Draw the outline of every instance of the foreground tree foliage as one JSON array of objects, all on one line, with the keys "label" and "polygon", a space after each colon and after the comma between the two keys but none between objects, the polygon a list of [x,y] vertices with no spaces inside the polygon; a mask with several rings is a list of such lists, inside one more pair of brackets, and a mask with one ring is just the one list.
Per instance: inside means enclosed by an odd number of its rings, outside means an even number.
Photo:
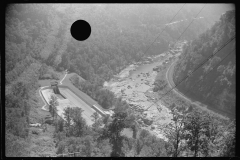
[{"label": "foreground tree foliage", "polygon": [[134,138],[126,138],[124,141],[124,145],[123,149],[126,157],[165,157],[167,156],[166,151],[164,147],[166,142],[165,142],[161,139],[157,138],[154,134],[153,136],[149,131],[142,129],[144,130],[139,131],[139,135],[136,139]]},{"label": "foreground tree foliage", "polygon": [[86,121],[82,116],[82,112],[84,111],[80,108],[76,107],[70,108],[72,107],[67,107],[64,111],[64,113],[63,114],[66,121],[66,126],[67,134],[68,138],[70,136],[80,137],[86,134],[86,132],[89,128],[86,123]]},{"label": "foreground tree foliage", "polygon": [[23,138],[19,138],[19,137],[14,135],[10,133],[7,133],[6,136],[5,146],[6,150],[5,151],[6,157],[28,157],[29,155],[29,151],[27,149],[29,146],[29,144],[27,140]]},{"label": "foreground tree foliage", "polygon": [[103,132],[99,139],[109,139],[110,144],[111,142],[112,148],[111,157],[123,157],[124,155],[123,151],[122,150],[123,144],[123,140],[125,137],[121,135],[122,130],[126,127],[125,120],[127,116],[127,113],[125,112],[117,112],[119,113],[115,113],[112,118],[113,119],[112,123],[111,123],[106,127],[108,128],[104,128]]},{"label": "foreground tree foliage", "polygon": [[168,143],[166,143],[166,147],[167,153],[168,155],[173,157],[177,157],[181,154],[184,149],[183,141],[185,129],[184,131],[184,126],[185,116],[177,111],[176,107],[174,103],[171,107],[171,112],[173,116],[173,123],[171,123],[167,126],[168,128],[166,132],[167,137],[168,139]]},{"label": "foreground tree foliage", "polygon": [[[101,156],[99,157],[106,156],[110,156],[111,147],[110,146],[107,140],[102,140],[104,141],[99,142],[95,139],[100,136],[99,134],[101,131],[99,127],[103,124],[102,123],[101,119],[99,119],[98,114],[94,114],[92,118],[95,118],[95,123],[94,123],[92,128],[89,126],[87,126],[85,119],[82,118],[82,110],[79,108],[71,108],[69,107],[65,109],[64,114],[66,121],[63,126],[63,130],[59,129],[55,130],[55,139],[57,142],[57,154],[71,153],[75,152],[79,152],[76,156],[84,157]],[[63,123],[60,120],[59,124]]]},{"label": "foreground tree foliage", "polygon": [[195,157],[199,156],[200,153],[204,154],[208,154],[205,152],[208,152],[208,144],[207,139],[209,132],[209,122],[207,118],[207,117],[200,112],[196,110],[194,110],[194,111],[188,114],[184,122],[184,129],[185,130],[184,140],[186,140],[188,150],[189,149],[193,152],[193,156]]},{"label": "foreground tree foliage", "polygon": [[227,134],[223,135],[224,141],[223,139],[223,144],[224,146],[222,150],[222,153],[219,155],[222,157],[235,157],[236,155],[236,151],[235,153],[236,149],[236,123],[237,122],[233,121],[232,125],[228,126],[228,128],[226,128],[230,130],[227,130],[225,128],[225,132],[223,134],[227,132]]},{"label": "foreground tree foliage", "polygon": [[[178,157],[176,156],[199,157],[203,157],[228,156],[234,156],[235,152],[233,151],[235,150],[234,137],[236,133],[235,130],[234,122],[221,122],[210,116],[209,114],[201,112],[201,111],[195,108],[191,110],[181,109],[181,107],[174,104],[170,107],[173,115],[173,123],[168,125],[168,129],[165,133],[169,141],[165,145],[166,151],[169,156]],[[232,128],[229,132],[228,128]]]},{"label": "foreground tree foliage", "polygon": [[93,122],[92,127],[93,131],[98,132],[100,131],[100,127],[101,127],[103,123],[103,119],[99,117],[101,116],[96,112],[94,112],[94,114],[90,117],[92,117],[94,124]]}]

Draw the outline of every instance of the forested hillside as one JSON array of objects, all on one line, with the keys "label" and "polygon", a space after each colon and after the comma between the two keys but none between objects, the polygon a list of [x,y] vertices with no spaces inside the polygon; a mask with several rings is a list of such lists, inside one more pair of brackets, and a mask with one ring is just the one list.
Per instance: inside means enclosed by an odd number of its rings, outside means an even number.
[{"label": "forested hillside", "polygon": [[[201,5],[187,4],[173,21],[188,20],[172,25],[168,25],[162,35],[150,49],[146,55],[143,55],[148,46],[152,43],[156,36],[171,19],[174,15],[182,6],[182,4],[143,5],[136,5],[126,4],[116,5],[112,4],[108,5],[101,4],[97,5],[84,5],[78,4],[74,5],[70,4],[60,5],[42,4],[27,4],[25,5],[14,5],[10,7],[6,16],[6,69],[7,73],[6,78],[6,82],[8,83],[17,77],[34,59],[48,65],[52,66],[58,70],[65,68],[80,75],[91,82],[101,82],[110,78],[113,74],[118,72],[122,67],[134,61],[139,61],[143,56],[147,56],[153,54],[158,54],[168,49],[169,43],[175,40],[191,21],[201,8]],[[219,12],[223,13],[224,9],[217,10],[213,12],[210,4],[203,13],[208,13],[207,16],[194,22],[183,37],[187,39],[193,38],[208,28],[218,17]],[[92,33],[89,39],[83,42],[79,42],[72,38],[69,31],[72,23],[78,19],[83,19],[89,22],[92,29]]]},{"label": "forested hillside", "polygon": [[[212,58],[204,65],[198,69],[195,73],[184,82],[179,85],[178,89],[189,97],[206,104],[210,107],[217,109],[219,111],[228,113],[234,117],[236,105],[235,106],[236,98],[236,74],[235,76],[236,68],[236,44],[235,39],[222,49]],[[175,67],[174,80],[176,84],[185,76],[192,71],[199,65],[208,57],[212,54],[215,53],[220,46],[226,43],[230,39],[235,36],[235,11],[233,10],[227,12],[221,16],[220,20],[215,23],[211,28],[202,34],[196,39],[191,42],[185,49],[180,59],[177,63]],[[231,51],[231,55],[227,56]],[[224,59],[225,55],[227,57]]]},{"label": "forested hillside", "polygon": [[[71,152],[81,152],[81,156],[173,156],[172,152],[167,152],[165,148],[166,142],[153,136],[143,129],[137,138],[127,138],[120,134],[124,128],[129,127],[135,129],[134,118],[128,104],[120,98],[114,99],[112,93],[102,89],[103,82],[109,79],[127,65],[150,55],[157,55],[168,49],[170,43],[174,43],[180,34],[204,5],[187,4],[173,21],[188,20],[175,24],[169,25],[145,55],[144,52],[181,7],[183,4],[159,4],[154,5],[114,4],[47,4],[11,4],[6,8],[5,19],[5,124],[6,131],[5,136],[5,155],[15,157],[46,156]],[[66,109],[64,114],[69,120],[67,124],[45,112],[40,108],[44,105],[39,94],[40,80],[58,80],[62,71],[67,69],[77,74],[86,80],[83,84],[77,84],[78,88],[96,100],[105,108],[109,108],[115,105],[115,113],[109,126],[108,118],[99,119],[98,114],[91,118],[96,120],[93,126],[87,126],[81,115],[83,110],[75,109]],[[195,21],[188,29],[182,38],[190,40],[195,38],[206,30],[218,19],[220,14],[229,9],[225,7],[221,8],[218,4],[209,4],[199,16],[204,17]],[[224,17],[208,33],[215,36],[206,36],[215,39],[204,45],[220,45],[225,38],[233,35],[235,24],[230,12]],[[230,61],[217,70],[224,76],[218,79],[224,86],[229,85],[218,97],[223,105],[227,100],[223,99],[233,98],[231,86],[235,85],[229,78],[235,76],[234,69],[235,62]],[[85,41],[77,41],[70,35],[70,27],[77,19],[83,19],[91,25],[92,32],[90,37]],[[35,130],[29,127],[29,123],[41,123],[45,124],[42,115],[55,119],[47,124],[49,130],[43,129]],[[75,125],[70,125],[70,117]],[[107,127],[101,129],[103,123]],[[204,44],[199,42],[199,48]],[[183,64],[179,63],[179,70]],[[177,70],[176,75],[182,72]],[[219,32],[218,28],[223,28]]]}]

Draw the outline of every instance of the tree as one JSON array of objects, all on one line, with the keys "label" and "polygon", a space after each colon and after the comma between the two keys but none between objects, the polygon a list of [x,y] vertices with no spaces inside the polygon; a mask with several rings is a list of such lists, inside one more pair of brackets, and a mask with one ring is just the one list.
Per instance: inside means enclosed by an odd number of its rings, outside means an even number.
[{"label": "tree", "polygon": [[[207,134],[206,132],[205,145],[202,145],[203,155],[207,157],[208,156],[216,156],[216,153],[219,147],[220,147],[218,141],[219,137],[218,136],[220,132],[220,128],[221,124],[215,117],[210,117],[212,116],[208,115],[209,117],[208,116],[209,126]],[[207,146],[209,147],[206,147]]]},{"label": "tree", "polygon": [[97,100],[102,107],[106,109],[110,109],[108,108],[112,107],[114,96],[114,94],[110,91],[105,89],[101,89],[96,92]]},{"label": "tree", "polygon": [[39,74],[40,80],[42,78],[44,74],[46,74],[48,70],[48,66],[44,63],[43,63],[39,71],[40,76]]},{"label": "tree", "polygon": [[95,147],[96,144],[95,143],[93,140],[92,136],[86,135],[88,136],[84,137],[84,142],[83,140],[84,146],[82,150],[82,153],[87,157],[92,157],[93,155],[93,151]]},{"label": "tree", "polygon": [[6,126],[6,131],[9,133],[14,134],[12,135],[20,137],[22,138],[26,138],[28,135],[28,130],[26,121],[26,117],[23,115],[20,114],[24,112],[23,111],[21,108],[6,108],[6,122],[5,120]]},{"label": "tree", "polygon": [[74,125],[73,130],[73,132],[74,136],[78,137],[83,136],[86,130],[87,126],[85,119],[82,116],[82,114],[83,110],[81,108],[75,107],[71,109],[73,109],[72,115],[73,127]]},{"label": "tree", "polygon": [[164,147],[166,142],[163,140],[159,139],[158,138],[154,144],[153,142],[151,146],[152,150],[152,154],[153,152],[152,156],[157,157],[165,157],[167,156],[167,152],[165,148]]},{"label": "tree", "polygon": [[104,125],[108,125],[109,121],[110,123],[111,117],[109,115],[105,115],[107,116],[102,117],[102,121]]},{"label": "tree", "polygon": [[127,110],[127,113],[128,115],[125,121],[126,128],[131,128],[131,129],[133,132],[133,138],[136,139],[137,133],[138,132],[138,128],[137,124],[135,120],[136,119],[134,114],[133,114],[131,110]]},{"label": "tree", "polygon": [[134,155],[135,156],[139,155],[144,145],[143,140],[142,140],[139,138],[138,138],[135,143],[135,147],[133,148],[135,148]]},{"label": "tree", "polygon": [[93,155],[97,157],[109,157],[112,151],[112,148],[110,144],[109,145],[109,141],[110,140],[106,139],[104,140],[103,140],[99,142],[97,142],[96,146],[93,151]]},{"label": "tree", "polygon": [[92,125],[92,127],[94,131],[98,131],[99,128],[102,124],[102,120],[100,118],[99,114],[96,112],[93,113],[95,114],[91,115],[91,116],[94,122]]},{"label": "tree", "polygon": [[168,131],[167,129],[166,134],[168,139],[168,143],[170,143],[170,146],[167,147],[167,151],[170,156],[177,157],[179,156],[180,152],[182,149],[181,145],[180,145],[183,139],[184,133],[184,117],[180,112],[179,114],[176,108],[175,107],[175,103],[171,109],[171,112],[173,116],[173,122],[168,125]]},{"label": "tree", "polygon": [[84,138],[76,137],[71,136],[73,137],[68,137],[58,143],[57,150],[57,154],[67,153],[80,152],[80,155],[76,155],[79,156],[84,156],[82,152],[82,150],[84,147]]},{"label": "tree", "polygon": [[57,66],[61,63],[62,59],[61,55],[57,55],[55,58],[54,63],[54,67],[57,68]]},{"label": "tree", "polygon": [[55,131],[56,133],[61,132],[65,131],[64,130],[64,120],[60,119],[61,120],[57,120],[55,127]]},{"label": "tree", "polygon": [[144,157],[161,157],[161,156],[165,157],[167,156],[166,151],[164,147],[165,142],[162,140],[158,138],[154,135],[153,135],[148,131],[144,129],[140,132],[138,139],[132,139],[136,142],[134,142],[133,150],[131,151],[131,155],[135,157],[139,157],[137,156]]},{"label": "tree", "polygon": [[123,157],[124,155],[123,151],[122,151],[124,136],[121,135],[122,130],[126,127],[125,120],[127,116],[127,113],[125,112],[118,112],[120,113],[115,113],[112,118],[113,118],[112,124],[111,122],[106,128],[104,128],[102,135],[98,138],[101,139],[109,139],[110,144],[111,142],[112,148],[111,157]]},{"label": "tree", "polygon": [[94,112],[92,116],[91,114],[91,116],[95,124],[99,119],[100,117],[99,114],[96,112]]},{"label": "tree", "polygon": [[78,76],[78,75],[75,74],[75,75],[71,77],[73,85],[77,87],[81,84],[80,83],[79,84],[80,80]]},{"label": "tree", "polygon": [[57,107],[56,107],[58,104],[57,97],[55,95],[51,95],[51,97],[49,103],[50,104],[49,109],[50,112],[53,117],[53,122],[55,118],[55,117],[57,114]]},{"label": "tree", "polygon": [[222,151],[220,155],[222,157],[235,157],[236,155],[235,151],[236,149],[236,123],[234,119],[234,123],[231,124],[233,125],[228,126],[226,131],[224,132],[229,132],[224,136],[222,137],[224,138],[223,141],[224,141]]},{"label": "tree", "polygon": [[143,148],[145,139],[150,135],[149,131],[148,131],[144,129],[140,132],[139,137],[136,141],[135,148],[135,156],[140,155],[141,151]]},{"label": "tree", "polygon": [[68,107],[64,109],[63,115],[65,120],[66,120],[67,124],[67,137],[68,137],[73,134],[70,133],[72,132],[71,125],[73,121],[72,122],[73,109],[72,108],[68,106]]},{"label": "tree", "polygon": [[114,110],[114,114],[115,113],[126,111],[129,109],[129,106],[127,102],[122,100],[120,97],[119,98],[115,98],[114,100],[114,104],[113,105],[115,106]]},{"label": "tree", "polygon": [[58,111],[56,106],[54,105],[52,106],[53,110],[52,108],[53,112],[53,121],[54,121],[58,114],[57,115],[57,111]]},{"label": "tree", "polygon": [[30,154],[28,150],[29,144],[26,140],[17,136],[12,135],[14,134],[8,133],[6,135],[6,139],[5,146],[6,150],[5,151],[6,157],[26,157],[30,156]]},{"label": "tree", "polygon": [[186,140],[187,146],[193,153],[193,156],[196,157],[200,154],[199,153],[203,152],[205,151],[201,149],[208,148],[208,146],[206,142],[206,139],[209,132],[209,122],[207,119],[206,115],[197,110],[192,110],[194,111],[188,114],[187,115],[184,121],[184,131],[185,129],[184,136],[184,140]]},{"label": "tree", "polygon": [[69,127],[71,123],[72,112],[72,108],[68,106],[64,109],[63,115],[65,119],[67,122],[67,126]]},{"label": "tree", "polygon": [[29,97],[28,93],[29,93],[28,87],[27,87],[26,83],[25,83],[21,81],[16,81],[18,82],[14,83],[12,87],[13,87],[12,90],[14,96],[18,96],[24,98],[24,99],[28,99]]}]

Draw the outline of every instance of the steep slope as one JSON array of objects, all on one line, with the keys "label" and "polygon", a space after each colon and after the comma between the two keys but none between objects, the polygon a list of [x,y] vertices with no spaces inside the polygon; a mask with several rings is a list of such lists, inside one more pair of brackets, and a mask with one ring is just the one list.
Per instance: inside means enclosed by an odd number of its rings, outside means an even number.
[{"label": "steep slope", "polygon": [[[235,39],[234,39],[214,56],[201,67],[182,83],[178,87],[179,90],[189,97],[193,99],[204,103],[208,105],[209,107],[221,112],[227,113],[233,118],[235,111],[235,101],[236,97],[235,92],[235,67],[236,62]],[[220,20],[215,23],[212,28],[208,30],[202,34],[196,39],[191,42],[188,46],[186,46],[182,55],[176,65],[174,70],[173,79],[176,84],[182,80],[186,75],[192,71],[202,63],[205,59],[216,51],[220,46],[224,44],[230,39],[235,36],[235,10],[227,11],[227,12],[221,16]],[[232,51],[232,53],[220,63],[221,60]]]}]

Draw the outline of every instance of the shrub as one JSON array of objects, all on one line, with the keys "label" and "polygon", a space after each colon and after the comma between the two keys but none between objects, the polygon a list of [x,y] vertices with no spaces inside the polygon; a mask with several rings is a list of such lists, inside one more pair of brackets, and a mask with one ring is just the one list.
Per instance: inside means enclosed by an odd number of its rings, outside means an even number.
[{"label": "shrub", "polygon": [[36,130],[32,130],[32,134],[40,135],[38,134],[40,133]]},{"label": "shrub", "polygon": [[155,126],[151,126],[152,131],[154,128],[155,130]]},{"label": "shrub", "polygon": [[65,68],[61,67],[58,69],[62,72],[65,70],[63,69]]},{"label": "shrub", "polygon": [[52,74],[52,78],[56,80],[59,80],[59,78],[58,74],[53,72]]},{"label": "shrub", "polygon": [[53,120],[52,119],[48,119],[44,121],[46,122],[44,123],[51,125],[53,124]]},{"label": "shrub", "polygon": [[48,153],[43,153],[38,156],[43,157],[50,157],[52,155]]},{"label": "shrub", "polygon": [[149,120],[149,119],[142,118],[142,119],[144,123],[145,124],[149,126],[150,125],[153,123],[153,120]]},{"label": "shrub", "polygon": [[42,78],[43,80],[46,79],[52,79],[52,76],[48,73],[46,75],[45,73],[42,77],[38,78],[41,80]]},{"label": "shrub", "polygon": [[49,115],[48,114],[45,118],[45,120],[53,118]]}]

